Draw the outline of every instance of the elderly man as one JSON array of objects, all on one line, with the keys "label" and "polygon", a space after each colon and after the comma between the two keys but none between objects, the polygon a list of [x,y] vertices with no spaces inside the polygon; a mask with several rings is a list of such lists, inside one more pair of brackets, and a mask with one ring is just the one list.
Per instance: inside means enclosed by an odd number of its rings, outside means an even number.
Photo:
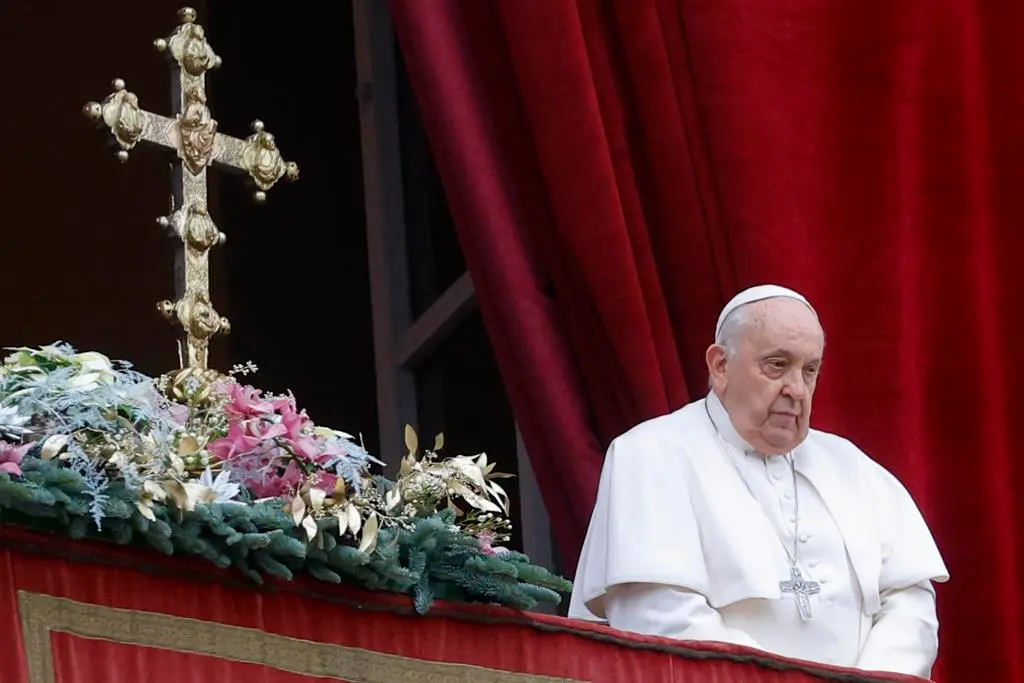
[{"label": "elderly man", "polygon": [[813,395],[822,369],[824,335],[815,312],[803,295],[770,284],[743,291],[726,306],[719,318],[715,342],[706,353],[711,389],[706,398],[639,425],[613,441],[606,457],[596,504],[578,568],[569,616],[606,622],[613,628],[686,640],[706,640],[740,644],[785,656],[843,666],[929,677],[937,652],[937,622],[933,581],[948,581],[948,573],[929,531],[910,496],[898,480],[846,439],[809,428]]}]

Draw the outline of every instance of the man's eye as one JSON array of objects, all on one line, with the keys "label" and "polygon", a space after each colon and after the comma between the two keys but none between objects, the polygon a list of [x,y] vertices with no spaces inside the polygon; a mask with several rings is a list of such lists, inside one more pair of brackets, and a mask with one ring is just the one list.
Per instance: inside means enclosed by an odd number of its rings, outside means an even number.
[{"label": "man's eye", "polygon": [[785,369],[785,361],[781,360],[769,360],[767,364],[771,369],[780,370]]}]

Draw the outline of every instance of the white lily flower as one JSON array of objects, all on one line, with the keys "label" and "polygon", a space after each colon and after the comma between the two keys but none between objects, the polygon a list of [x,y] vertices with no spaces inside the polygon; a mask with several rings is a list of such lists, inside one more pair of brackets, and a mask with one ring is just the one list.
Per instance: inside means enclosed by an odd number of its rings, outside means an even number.
[{"label": "white lily flower", "polygon": [[216,496],[213,502],[221,503],[233,500],[240,493],[240,484],[231,481],[230,474],[227,470],[223,470],[214,478],[211,470],[208,466],[199,477],[199,483],[214,492]]},{"label": "white lily flower", "polygon": [[80,372],[69,382],[72,388],[82,391],[88,391],[97,387],[101,384],[109,384],[114,381],[115,375],[112,363],[106,356],[97,352],[85,352],[73,355],[70,359],[80,368]]}]

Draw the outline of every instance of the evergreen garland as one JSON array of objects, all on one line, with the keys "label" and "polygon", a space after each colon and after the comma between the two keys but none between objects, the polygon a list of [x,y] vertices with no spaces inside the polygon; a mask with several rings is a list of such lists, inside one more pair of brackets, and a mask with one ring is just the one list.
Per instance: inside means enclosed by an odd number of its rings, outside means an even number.
[{"label": "evergreen garland", "polygon": [[54,460],[41,459],[38,444],[21,460],[22,477],[0,472],[0,521],[44,532],[63,533],[74,539],[90,539],[151,548],[166,555],[194,555],[223,568],[235,567],[255,583],[262,584],[265,575],[288,581],[302,571],[320,581],[411,595],[417,613],[426,614],[436,599],[491,603],[528,610],[542,604],[557,605],[572,585],[517,553],[488,550],[456,525],[454,509],[408,518],[403,525],[380,529],[373,552],[362,552],[339,533],[337,517],[317,519],[317,542],[307,542],[304,532],[284,510],[287,500],[273,499],[250,504],[232,502],[199,504],[190,512],[158,503],[152,506],[153,519],[148,519],[138,507],[138,492],[116,480],[105,487],[101,502],[102,524],[93,517],[97,500],[86,474]]}]

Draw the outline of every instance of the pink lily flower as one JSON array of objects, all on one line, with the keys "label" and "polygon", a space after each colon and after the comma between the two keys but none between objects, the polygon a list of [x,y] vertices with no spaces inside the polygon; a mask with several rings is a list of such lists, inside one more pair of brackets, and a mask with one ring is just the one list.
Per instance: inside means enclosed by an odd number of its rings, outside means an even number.
[{"label": "pink lily flower", "polygon": [[225,393],[229,394],[232,400],[225,406],[225,410],[231,419],[244,419],[265,415],[274,412],[273,403],[262,399],[262,391],[249,385],[243,385],[236,383],[230,383]]},{"label": "pink lily flower", "polygon": [[175,403],[170,406],[169,409],[170,414],[174,422],[182,426],[186,424],[190,413],[189,407],[185,405]]},{"label": "pink lily flower", "polygon": [[477,535],[477,539],[483,552],[487,555],[491,556],[503,554],[508,552],[508,549],[503,547],[493,545],[495,538],[493,533],[489,531],[483,531]]},{"label": "pink lily flower", "polygon": [[244,422],[235,422],[230,425],[228,435],[213,442],[208,448],[209,452],[217,459],[223,461],[229,460],[252,452],[266,441],[285,435],[287,430],[283,425],[264,422],[260,420],[248,420]]},{"label": "pink lily flower", "polygon": [[20,465],[24,456],[33,444],[26,444],[19,446],[15,446],[4,442],[0,442],[0,471],[15,476],[21,476],[23,472]]}]

